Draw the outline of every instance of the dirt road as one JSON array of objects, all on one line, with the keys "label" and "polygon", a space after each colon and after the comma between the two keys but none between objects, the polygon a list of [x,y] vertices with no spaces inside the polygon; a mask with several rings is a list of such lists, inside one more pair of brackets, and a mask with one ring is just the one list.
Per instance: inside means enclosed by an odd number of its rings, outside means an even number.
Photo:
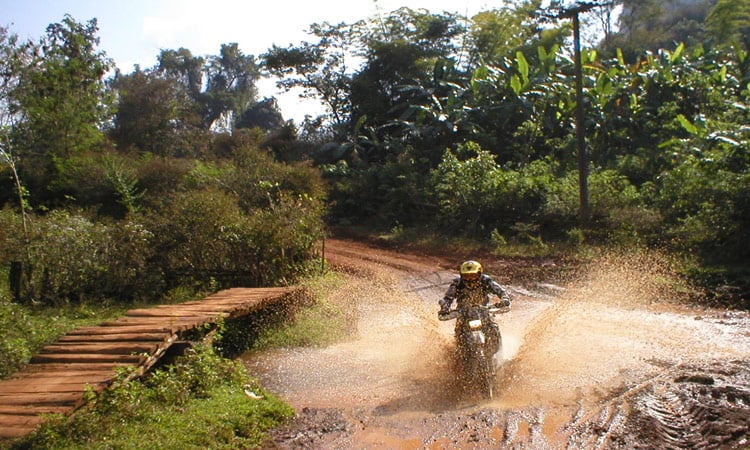
[{"label": "dirt road", "polygon": [[551,449],[670,448],[748,448],[750,441],[750,320],[747,313],[677,307],[669,299],[670,293],[654,276],[663,268],[650,266],[648,261],[604,259],[564,285],[553,279],[527,281],[501,260],[484,260],[487,272],[506,285],[515,300],[511,311],[497,318],[503,334],[503,365],[498,375],[496,400],[486,401],[462,390],[452,371],[453,323],[436,321],[437,303],[454,275],[452,258],[427,257],[370,247],[360,243],[332,240],[327,244],[327,256],[332,266],[346,270],[347,286],[338,293],[344,301],[356,301],[359,314],[355,339],[322,349],[289,349],[248,356],[245,362],[265,386],[290,402],[299,414],[291,424],[275,432],[268,448],[382,449],[513,448]]}]

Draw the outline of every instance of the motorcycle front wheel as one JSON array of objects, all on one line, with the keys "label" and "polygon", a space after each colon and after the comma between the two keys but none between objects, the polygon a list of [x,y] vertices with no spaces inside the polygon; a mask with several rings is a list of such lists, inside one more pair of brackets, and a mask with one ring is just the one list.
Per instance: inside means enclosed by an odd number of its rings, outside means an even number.
[{"label": "motorcycle front wheel", "polygon": [[478,376],[478,383],[483,395],[488,399],[492,399],[494,394],[494,382],[495,374],[493,356],[491,355],[487,355],[482,351],[477,354]]}]

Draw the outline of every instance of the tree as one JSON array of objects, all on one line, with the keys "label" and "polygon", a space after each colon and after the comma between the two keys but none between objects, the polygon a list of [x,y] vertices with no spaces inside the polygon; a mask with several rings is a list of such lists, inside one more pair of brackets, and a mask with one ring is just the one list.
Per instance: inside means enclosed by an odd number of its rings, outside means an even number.
[{"label": "tree", "polygon": [[15,128],[18,124],[21,117],[18,113],[17,107],[14,103],[13,93],[21,81],[21,69],[25,64],[28,58],[33,52],[33,47],[31,43],[19,43],[17,35],[8,33],[7,29],[0,27],[0,175],[5,167],[9,169],[17,197],[22,220],[22,226],[28,262],[28,244],[27,191],[20,178],[17,166],[17,159],[11,137]]},{"label": "tree", "polygon": [[334,26],[325,22],[321,24],[312,24],[310,34],[318,38],[317,43],[303,42],[296,46],[280,47],[274,45],[268,52],[261,56],[265,68],[273,75],[279,78],[277,85],[287,92],[297,89],[301,90],[300,97],[318,99],[327,111],[334,132],[338,138],[343,138],[343,130],[350,118],[351,105],[349,96],[352,68],[349,63],[357,52],[352,27],[343,23]]},{"label": "tree", "polygon": [[203,70],[205,62],[205,58],[194,56],[187,48],[181,48],[177,50],[162,50],[158,58],[157,66],[153,70],[154,74],[159,76],[164,79],[173,81],[179,89],[177,94],[180,98],[180,103],[185,105],[192,104],[188,109],[196,111],[201,119],[198,123],[207,129],[208,127],[205,123],[205,108],[202,108],[203,94]]},{"label": "tree", "polygon": [[555,45],[562,45],[565,37],[569,32],[568,27],[543,27],[538,17],[538,12],[542,4],[541,0],[526,0],[521,4],[514,7],[508,7],[480,12],[473,17],[470,32],[472,56],[470,66],[475,67],[482,64],[497,65],[502,64],[504,58],[511,57],[519,50],[532,55],[540,45],[548,50]]},{"label": "tree", "polygon": [[356,30],[360,35],[359,39],[371,48],[376,43],[409,41],[422,50],[425,55],[442,56],[449,54],[456,54],[462,43],[462,38],[466,30],[462,22],[462,17],[456,14],[450,13],[435,14],[423,9],[415,10],[407,7],[403,7],[384,15],[373,18],[368,22],[360,22]]},{"label": "tree", "polygon": [[[85,25],[77,22],[67,14],[62,22],[49,25],[36,50],[20,69],[19,82],[11,94],[19,121],[12,132],[17,156],[21,158],[21,171],[28,181],[31,193],[40,201],[60,202],[67,194],[64,180],[76,163],[75,159],[90,151],[99,149],[104,140],[103,130],[110,116],[110,101],[105,91],[104,76],[112,66],[105,54],[96,50],[98,42],[96,20],[92,19]],[[41,196],[50,195],[46,199]]]},{"label": "tree", "polygon": [[373,161],[382,161],[386,153],[401,153],[398,143],[393,139],[395,146],[390,150],[381,145],[388,132],[387,128],[398,123],[409,110],[410,106],[433,95],[429,90],[411,89],[410,86],[423,86],[452,73],[456,67],[460,52],[458,38],[465,32],[458,16],[451,14],[432,14],[423,10],[418,11],[403,7],[369,24],[363,23],[358,25],[359,38],[365,47],[364,55],[366,62],[353,78],[351,84],[352,121],[350,125],[352,130],[364,124],[376,134],[368,139],[380,147],[369,152]]},{"label": "tree", "polygon": [[235,129],[244,128],[260,128],[266,131],[271,131],[282,127],[285,123],[275,98],[266,98],[253,104],[244,111],[238,119],[235,125]]},{"label": "tree", "polygon": [[46,36],[40,40],[40,53],[23,71],[20,82],[14,94],[24,117],[21,127],[24,132],[24,142],[26,149],[52,159],[63,160],[83,151],[89,150],[102,141],[102,127],[109,114],[107,98],[103,78],[112,65],[105,53],[96,51],[99,40],[96,34],[98,30],[96,18],[84,25],[77,22],[67,14],[62,22],[49,25]]},{"label": "tree", "polygon": [[135,149],[140,152],[146,152],[163,156],[175,156],[182,152],[182,141],[188,138],[190,131],[202,127],[197,105],[183,95],[183,87],[174,78],[162,78],[151,72],[145,72],[137,68],[132,74],[127,75],[117,74],[111,85],[117,99],[117,110],[111,135],[121,150]]},{"label": "tree", "polygon": [[662,48],[674,48],[675,43],[684,42],[689,44],[703,42],[705,35],[704,22],[716,0],[618,0],[622,7],[622,11],[619,17],[619,31],[613,35],[607,49],[614,53],[614,48],[622,48],[627,61],[634,61],[643,50],[657,51]]},{"label": "tree", "polygon": [[225,128],[232,128],[245,110],[257,101],[257,89],[255,84],[260,75],[259,68],[253,55],[244,55],[239,49],[236,43],[222,45],[219,56],[209,57],[206,69],[207,80],[204,123],[213,125],[223,117],[225,121]]},{"label": "tree", "polygon": [[[261,74],[253,56],[243,54],[236,43],[222,45],[218,56],[199,57],[193,56],[189,49],[182,48],[175,50],[162,50],[155,71],[163,77],[177,81],[184,88],[184,95],[194,102],[200,112],[202,126],[206,131],[215,126],[231,129],[243,111],[256,101],[257,90],[255,84]],[[223,117],[223,123],[219,123]]]},{"label": "tree", "polygon": [[157,73],[167,78],[173,79],[179,82],[186,91],[187,95],[194,100],[198,100],[202,91],[203,79],[202,73],[205,60],[201,57],[193,56],[189,49],[183,48],[176,50],[162,50],[158,58],[158,63],[155,69]]},{"label": "tree", "polygon": [[744,44],[745,50],[750,49],[750,4],[745,0],[719,0],[706,19],[706,23],[707,27],[712,34],[720,43],[729,45],[737,43]]}]

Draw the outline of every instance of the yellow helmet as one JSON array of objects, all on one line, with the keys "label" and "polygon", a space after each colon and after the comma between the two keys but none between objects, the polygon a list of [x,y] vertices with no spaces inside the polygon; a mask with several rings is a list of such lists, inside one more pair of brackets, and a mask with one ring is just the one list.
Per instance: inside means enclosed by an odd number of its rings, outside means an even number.
[{"label": "yellow helmet", "polygon": [[473,260],[469,260],[462,263],[459,270],[461,278],[468,279],[478,279],[482,274],[483,269],[481,264],[478,262]]}]

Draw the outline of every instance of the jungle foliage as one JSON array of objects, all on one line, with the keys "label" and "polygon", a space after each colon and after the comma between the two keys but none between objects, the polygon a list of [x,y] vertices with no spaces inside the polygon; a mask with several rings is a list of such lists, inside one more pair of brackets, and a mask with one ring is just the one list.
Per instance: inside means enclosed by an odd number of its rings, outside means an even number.
[{"label": "jungle foliage", "polygon": [[306,162],[283,163],[273,156],[274,146],[282,148],[287,137],[272,139],[269,132],[256,128],[227,129],[222,122],[238,116],[256,102],[255,82],[258,74],[254,58],[243,55],[235,45],[223,45],[219,57],[195,58],[185,49],[163,52],[156,68],[104,79],[112,63],[97,49],[96,20],[81,25],[68,15],[62,23],[50,25],[40,43],[21,43],[4,29],[0,35],[5,56],[2,98],[2,175],[0,197],[0,265],[6,275],[11,268],[14,300],[52,305],[95,302],[110,299],[127,302],[158,300],[177,288],[196,291],[226,287],[286,284],[305,273],[322,233],[324,186],[318,171]]},{"label": "jungle foliage", "polygon": [[[581,13],[585,31],[600,26],[604,39],[585,42],[582,51],[586,143],[591,214],[584,223],[579,216],[575,82],[570,23],[565,13],[572,3],[556,1],[543,11],[541,0],[525,0],[482,12],[472,17],[403,8],[348,24],[311,24],[309,41],[271,48],[259,57],[244,54],[237,44],[222,44],[218,55],[194,55],[186,48],[161,50],[156,66],[121,73],[98,47],[96,19],[82,24],[67,15],[37,42],[22,42],[6,28],[0,31],[3,70],[0,85],[1,153],[0,264],[12,273],[15,299],[53,304],[110,298],[126,300],[157,298],[175,289],[286,283],[305,273],[323,232],[323,220],[336,225],[363,224],[388,229],[427,226],[446,234],[496,242],[527,240],[659,245],[697,257],[702,264],[728,268],[748,258],[748,105],[750,74],[747,7],[733,0],[683,2],[621,1]],[[300,123],[285,122],[274,100],[258,97],[256,81],[268,75],[276,77],[280,86],[321,102],[328,112]],[[613,19],[614,6],[622,6],[622,15]]]},{"label": "jungle foliage", "polygon": [[[583,23],[600,25],[605,38],[582,47],[584,128],[586,143],[590,217],[581,220],[579,207],[574,56],[570,45],[571,22],[561,19],[571,2],[556,2],[543,12],[539,1],[523,1],[504,8],[485,11],[468,20],[453,15],[403,9],[369,20],[335,27],[336,35],[351,38],[331,40],[326,25],[311,29],[318,42],[268,53],[283,83],[302,84],[293,76],[311,68],[293,57],[302,49],[316,48],[317,68],[340,62],[342,53],[360,55],[364,63],[346,75],[339,70],[335,82],[342,107],[331,113],[329,138],[310,155],[330,183],[329,203],[332,221],[344,225],[375,222],[384,229],[433,227],[449,235],[462,235],[495,242],[529,240],[652,245],[675,250],[719,271],[713,283],[727,283],[729,267],[741,269],[750,253],[747,241],[749,52],[750,16],[742,1],[627,1],[581,13]],[[329,90],[306,83],[307,94],[326,100]],[[617,5],[624,7],[613,27],[612,10]]]}]

